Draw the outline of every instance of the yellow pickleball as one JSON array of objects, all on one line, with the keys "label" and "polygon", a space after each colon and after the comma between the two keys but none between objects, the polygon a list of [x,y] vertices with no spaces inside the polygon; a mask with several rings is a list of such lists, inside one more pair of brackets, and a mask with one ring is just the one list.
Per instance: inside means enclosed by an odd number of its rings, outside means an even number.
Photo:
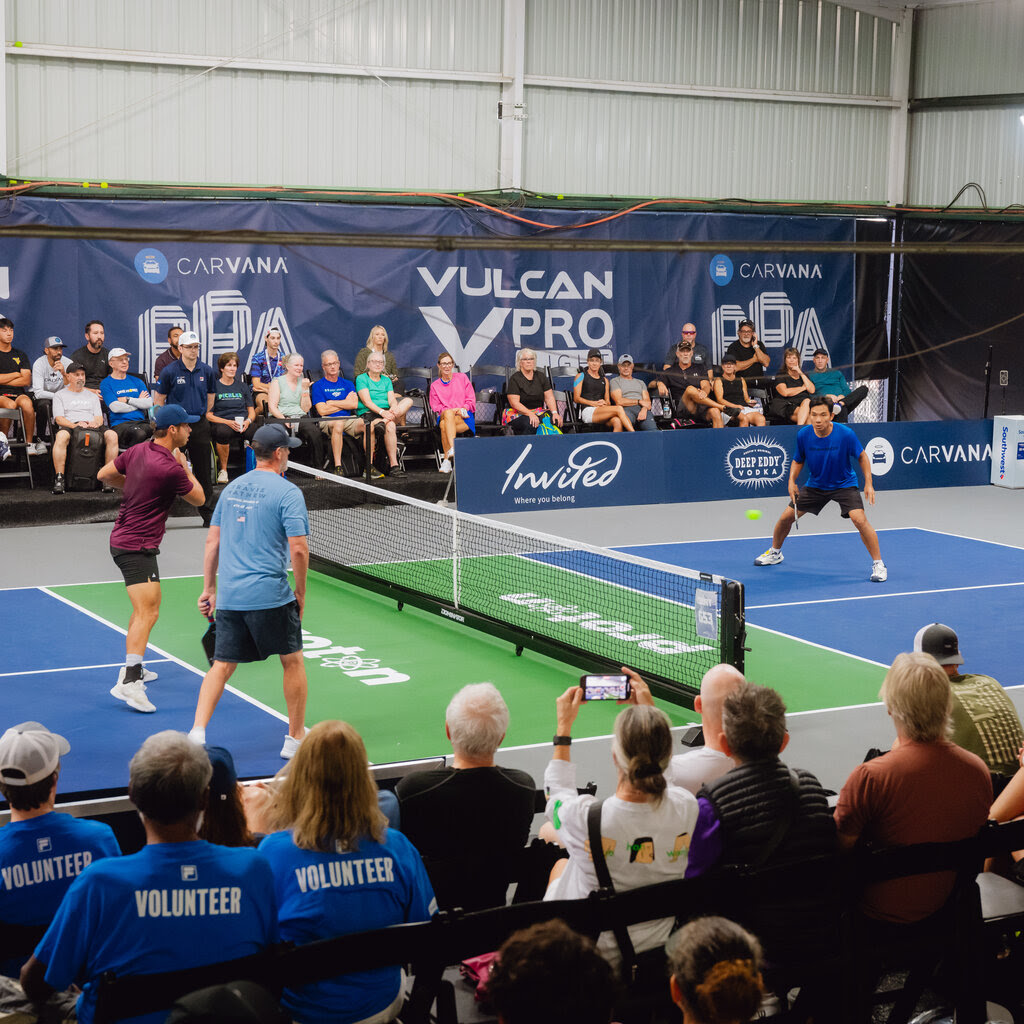
[{"label": "yellow pickleball", "polygon": [[755,521],[758,520],[762,517],[762,511],[757,509],[750,509],[745,512],[747,520]]}]

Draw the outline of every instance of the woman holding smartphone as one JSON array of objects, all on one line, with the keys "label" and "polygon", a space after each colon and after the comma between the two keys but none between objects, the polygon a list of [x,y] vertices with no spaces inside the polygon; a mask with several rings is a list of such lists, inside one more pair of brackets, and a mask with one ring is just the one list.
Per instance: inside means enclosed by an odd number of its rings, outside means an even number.
[{"label": "woman holding smartphone", "polygon": [[[637,674],[624,668],[631,685],[628,704],[615,720],[612,754],[617,773],[616,793],[603,801],[600,810],[600,836],[608,871],[617,892],[683,877],[691,838],[698,816],[697,798],[685,790],[668,786],[663,774],[673,754],[669,718],[652,703],[649,688]],[[555,863],[544,899],[582,899],[600,887],[590,850],[588,816],[596,797],[577,793],[575,766],[570,761],[571,731],[583,700],[583,687],[574,685],[556,699],[556,730],[552,758],[543,777],[548,798],[542,836],[566,848],[570,856]],[[670,933],[673,917],[631,925],[628,932],[636,954],[663,945]],[[613,964],[621,959],[617,940],[610,931],[599,937],[598,948]]]}]

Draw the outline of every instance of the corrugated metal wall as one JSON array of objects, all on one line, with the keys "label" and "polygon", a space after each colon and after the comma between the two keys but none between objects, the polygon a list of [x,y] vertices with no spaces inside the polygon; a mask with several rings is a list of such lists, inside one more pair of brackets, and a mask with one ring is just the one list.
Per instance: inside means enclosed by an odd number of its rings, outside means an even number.
[{"label": "corrugated metal wall", "polygon": [[[1024,201],[1024,126],[1019,119],[1024,110],[1022,101],[989,107],[920,111],[912,116],[907,200],[913,204],[946,206],[965,183],[979,183],[990,208],[997,209]],[[915,20],[915,58],[912,95],[920,99],[1016,94],[1024,97],[1024,4],[1017,0],[945,7],[917,12]],[[978,206],[982,204],[977,190],[969,190],[956,206]]]},{"label": "corrugated metal wall", "polygon": [[[505,37],[509,13],[523,11],[523,158],[515,170],[524,186],[542,192],[824,201],[947,203],[966,180],[979,180],[993,206],[1020,200],[1020,129],[992,111],[919,113],[911,117],[907,196],[894,195],[891,175],[897,31],[894,22],[818,0],[286,0],[4,0],[6,48],[7,173],[15,177],[233,183],[306,187],[483,190],[509,184],[510,136],[496,117],[497,104],[514,80]],[[911,96],[940,96],[1020,90],[1019,60],[1024,48],[1024,1],[1001,1],[919,11]]]}]

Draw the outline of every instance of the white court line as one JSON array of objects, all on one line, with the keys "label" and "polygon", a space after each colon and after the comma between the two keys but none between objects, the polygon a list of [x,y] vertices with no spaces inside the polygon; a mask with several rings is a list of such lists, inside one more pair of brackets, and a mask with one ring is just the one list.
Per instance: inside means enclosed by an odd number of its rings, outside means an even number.
[{"label": "white court line", "polygon": [[[108,586],[114,584],[123,584],[123,578],[78,582],[61,582],[44,585],[38,585],[14,587],[0,587],[0,592],[13,592],[21,590],[39,590],[49,592],[47,587],[62,587]],[[194,579],[202,579],[202,574],[185,574],[181,575],[162,575],[160,580]]]},{"label": "white court line", "polygon": [[[45,674],[53,672],[69,672],[86,671],[95,669],[118,668],[124,667],[124,662],[78,666],[9,672],[0,672],[0,678],[38,674]],[[146,664],[154,664],[171,660],[166,658],[157,658],[153,659],[147,659]]]},{"label": "white court line", "polygon": [[1024,586],[1024,581],[1006,583],[951,587],[917,591],[886,593],[882,592],[864,595],[788,602],[770,604],[750,605],[744,606],[747,612],[757,609],[764,609],[832,603],[894,597],[915,596],[974,590],[983,590]]},{"label": "white court line", "polygon": [[1010,548],[1012,550],[1019,551],[1024,550],[1019,546],[995,541],[985,538],[973,537],[963,534],[921,527],[913,527],[923,532],[933,533],[942,536],[954,537],[958,539],[969,539],[977,542]]},{"label": "white court line", "polygon": [[[744,536],[736,537],[711,538],[696,540],[678,540],[608,545],[611,550],[620,550],[630,548],[654,546],[664,547],[711,543],[733,543],[752,542],[763,538]],[[807,536],[836,536],[849,534],[850,530],[838,530],[834,531],[821,531]],[[917,528],[896,527],[876,530],[880,533],[891,532],[895,530],[912,529]],[[770,539],[770,534],[766,537]]]},{"label": "white court line", "polygon": [[826,645],[816,643],[812,641],[777,630],[747,622],[748,629],[755,629],[791,640],[802,644],[864,662],[868,664],[876,665],[888,669],[889,665]]},{"label": "white court line", "polygon": [[[121,634],[126,635],[128,631],[106,619],[45,587],[38,587],[40,591],[78,611]],[[288,719],[286,715],[264,704],[256,699],[228,684],[225,689],[245,701],[283,722],[287,723]],[[193,673],[201,677],[205,676],[205,672],[150,643],[148,647],[163,656],[164,660],[173,662]]]}]

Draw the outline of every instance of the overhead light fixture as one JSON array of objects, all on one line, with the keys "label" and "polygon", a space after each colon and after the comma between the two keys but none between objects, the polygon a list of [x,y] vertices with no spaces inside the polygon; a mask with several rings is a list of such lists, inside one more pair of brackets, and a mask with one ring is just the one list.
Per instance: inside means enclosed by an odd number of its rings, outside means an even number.
[{"label": "overhead light fixture", "polygon": [[1024,125],[1024,114],[1020,114],[1020,120],[1023,127]]}]

